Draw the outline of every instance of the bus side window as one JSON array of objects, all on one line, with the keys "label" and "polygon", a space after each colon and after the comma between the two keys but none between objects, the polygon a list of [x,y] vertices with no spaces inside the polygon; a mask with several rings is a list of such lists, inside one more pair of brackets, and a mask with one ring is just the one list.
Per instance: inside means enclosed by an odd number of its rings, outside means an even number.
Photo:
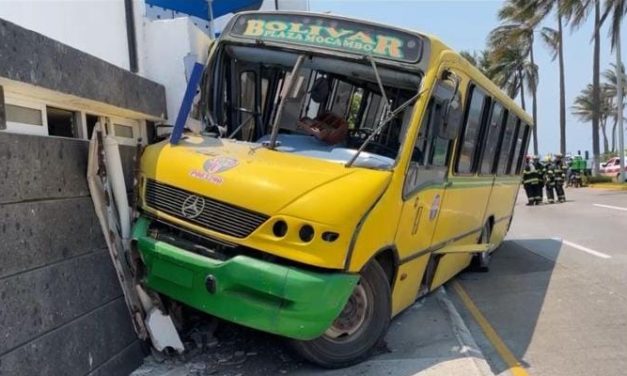
[{"label": "bus side window", "polygon": [[505,129],[503,134],[500,151],[497,170],[497,175],[505,175],[509,174],[509,169],[511,165],[512,150],[516,128],[518,124],[519,120],[516,115],[509,111],[507,122],[505,125]]},{"label": "bus side window", "polygon": [[510,155],[508,159],[506,174],[513,174],[515,169],[516,155],[516,150],[518,137],[521,129],[522,124],[519,118],[513,133],[513,137]]},{"label": "bus side window", "polygon": [[498,143],[501,132],[504,119],[504,108],[499,102],[493,102],[490,118],[487,127],[487,135],[485,139],[484,148],[480,166],[480,174],[486,175],[495,173],[495,159],[497,155]]},{"label": "bus side window", "polygon": [[474,173],[476,170],[477,148],[480,138],[482,125],[484,121],[484,115],[488,101],[484,92],[479,88],[475,86],[470,86],[470,99],[467,110],[465,126],[463,128],[463,134],[459,141],[457,164],[456,172],[464,174]]},{"label": "bus side window", "polygon": [[513,161],[512,167],[511,174],[520,174],[522,166],[523,157],[524,153],[523,146],[527,144],[527,140],[529,131],[529,126],[521,122],[520,125],[517,138],[516,140],[516,144],[513,156]]},{"label": "bus side window", "polygon": [[450,153],[451,140],[440,137],[438,130],[442,126],[443,118],[447,103],[446,98],[450,98],[453,89],[443,85],[439,85],[435,92],[435,96],[431,98],[423,118],[416,141],[413,148],[411,158],[406,177],[404,188],[404,198],[417,190],[420,186],[431,183],[442,183],[446,177],[447,169],[447,164]]}]

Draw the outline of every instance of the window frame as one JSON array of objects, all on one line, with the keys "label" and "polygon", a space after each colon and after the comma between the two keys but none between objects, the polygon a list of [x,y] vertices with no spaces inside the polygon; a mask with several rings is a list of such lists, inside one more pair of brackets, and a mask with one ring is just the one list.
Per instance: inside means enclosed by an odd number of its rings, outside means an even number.
[{"label": "window frame", "polygon": [[[480,176],[495,176],[496,172],[497,158],[500,153],[500,143],[504,128],[503,126],[506,121],[508,110],[506,106],[500,101],[498,99],[492,98],[490,106],[490,109],[486,124],[486,128],[484,131],[484,137],[483,137],[481,153],[479,159],[477,169],[477,174]],[[490,126],[494,112],[495,106],[501,106],[501,111],[500,118],[496,127],[496,144],[490,165],[489,171],[484,172],[483,169],[484,159],[486,156],[486,147],[489,141],[490,131],[489,124]]]},{"label": "window frame", "polygon": [[[48,135],[52,137],[59,137],[77,139],[81,139],[83,140],[88,139],[87,134],[86,125],[84,124],[86,120],[85,116],[84,111],[74,109],[63,106],[58,106],[55,104],[45,104],[46,110],[46,120]],[[50,134],[50,131],[48,119],[49,113],[49,109],[60,111],[64,111],[72,113],[72,122],[75,122],[73,132],[75,130],[77,134],[73,137],[54,135]]]},{"label": "window frame", "polygon": [[531,131],[531,126],[525,122],[521,118],[519,125],[519,133],[521,130],[524,132],[522,137],[520,150],[518,151],[518,155],[514,156],[518,158],[513,173],[510,175],[520,175],[522,168],[524,159],[525,151],[528,149],[529,139]]},{"label": "window frame", "polygon": [[[515,142],[517,135],[517,131],[520,124],[521,120],[514,112],[507,108],[507,120],[503,122],[503,126],[499,143],[499,152],[498,158],[496,164],[496,170],[495,175],[498,177],[507,176],[511,175],[511,161],[513,153],[513,149],[515,146]],[[499,173],[499,169],[501,165],[501,156],[503,149],[503,143],[509,122],[510,115],[514,117],[515,121],[511,144],[510,145],[508,153],[509,157],[506,161],[506,167],[503,173]]]},{"label": "window frame", "polygon": [[[142,137],[141,126],[141,121],[137,120],[103,115],[99,115],[101,119],[108,118],[108,122],[111,126],[107,128],[107,134],[114,136],[116,140],[120,145],[124,145],[133,146],[137,145],[137,139]],[[115,129],[115,124],[123,126],[131,127],[133,134],[133,138],[124,137],[116,134]]]},{"label": "window frame", "polygon": [[[462,126],[457,137],[457,144],[455,148],[455,158],[452,170],[454,176],[473,176],[477,174],[478,156],[482,150],[477,148],[481,143],[487,117],[486,111],[489,115],[491,98],[487,91],[470,79],[465,92],[465,107]],[[481,106],[479,125],[479,127],[471,161],[470,162],[470,171],[459,171],[459,165],[462,151],[465,138],[468,121],[470,114],[470,108],[475,89],[480,90],[483,94],[483,100]]]},{"label": "window frame", "polygon": [[41,114],[42,125],[38,125],[9,121],[7,113],[6,118],[6,128],[2,131],[13,133],[33,135],[44,136],[49,136],[48,129],[47,118],[46,103],[13,96],[5,91],[5,106],[8,105],[18,106],[31,109],[38,110]]},{"label": "window frame", "polygon": [[[437,96],[438,86],[444,81],[438,80],[435,84],[433,89],[422,114],[418,129],[411,143],[410,155],[405,171],[402,189],[402,197],[404,201],[408,200],[424,187],[433,184],[433,180],[427,180],[417,184],[409,189],[407,187],[409,179],[410,170],[415,166],[411,163],[415,163],[419,177],[421,170],[441,170],[442,174],[442,183],[447,181],[452,154],[454,151],[453,140],[447,140],[448,142],[445,160],[442,165],[433,165],[434,152],[437,146],[437,139],[442,139],[439,135],[438,129],[435,123],[434,117],[437,113],[436,106],[436,100],[443,104],[446,100]],[[423,130],[429,130],[424,140],[423,160],[419,163],[412,160],[417,145],[420,139],[419,136]],[[423,128],[427,119],[426,129]]]}]

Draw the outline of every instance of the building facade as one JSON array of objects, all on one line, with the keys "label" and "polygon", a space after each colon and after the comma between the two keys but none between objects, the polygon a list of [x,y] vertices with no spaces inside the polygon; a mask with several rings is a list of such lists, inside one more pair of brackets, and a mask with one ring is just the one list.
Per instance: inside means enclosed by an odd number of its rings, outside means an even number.
[{"label": "building facade", "polygon": [[[91,1],[87,0],[65,1],[5,0],[0,7],[0,37],[4,44],[0,48],[0,93],[0,130],[16,133],[88,139],[95,122],[109,118],[111,125],[110,131],[123,144],[134,144],[139,137],[145,141],[154,134],[154,123],[174,123],[187,83],[188,74],[194,62],[205,62],[211,41],[207,22],[180,13],[159,9],[140,0]],[[260,9],[308,10],[307,0],[264,0]],[[227,15],[214,20],[214,30],[219,31],[231,15]]]},{"label": "building facade", "polygon": [[145,143],[155,136],[157,123],[167,124],[175,119],[186,87],[189,68],[194,61],[205,61],[212,38],[200,22],[182,15],[153,19],[146,16],[147,6],[143,1],[125,0],[1,0],[0,5],[0,261],[0,375],[25,376],[37,375],[100,376],[129,374],[142,363],[146,348],[135,336],[124,299],[89,194],[86,177],[88,139],[97,121],[108,124],[109,130],[119,141],[127,185],[131,187],[138,139]]}]

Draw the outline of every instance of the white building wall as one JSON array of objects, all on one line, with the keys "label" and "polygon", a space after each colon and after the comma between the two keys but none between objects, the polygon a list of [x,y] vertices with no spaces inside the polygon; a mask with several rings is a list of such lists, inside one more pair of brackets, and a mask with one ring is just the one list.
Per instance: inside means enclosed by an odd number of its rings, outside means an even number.
[{"label": "white building wall", "polygon": [[[264,0],[259,10],[276,10],[276,6],[278,5],[278,10],[282,10],[286,11],[290,10],[295,11],[309,11],[309,0]],[[221,32],[231,18],[232,18],[233,14],[229,14],[216,19],[214,23],[214,28],[216,32]]]},{"label": "white building wall", "polygon": [[0,18],[39,33],[87,53],[125,69],[129,69],[129,58],[127,42],[124,0],[0,0]]},{"label": "white building wall", "polygon": [[187,85],[187,81],[194,62],[204,63],[206,61],[211,40],[204,32],[195,26],[189,17],[168,20],[152,21],[146,22],[143,27],[143,48],[140,54],[141,64],[143,68],[142,75],[151,80],[160,83],[166,87],[166,96],[168,116],[168,123],[173,124],[178,113]]}]

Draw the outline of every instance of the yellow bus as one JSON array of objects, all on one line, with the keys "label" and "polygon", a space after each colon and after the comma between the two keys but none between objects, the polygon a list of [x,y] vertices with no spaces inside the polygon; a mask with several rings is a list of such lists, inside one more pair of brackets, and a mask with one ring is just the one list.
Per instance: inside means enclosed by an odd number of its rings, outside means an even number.
[{"label": "yellow bus", "polygon": [[246,12],[235,16],[211,49],[201,85],[200,118],[207,126],[202,133],[186,133],[178,144],[165,141],[146,147],[141,158],[139,212],[133,231],[133,245],[144,266],[136,271],[144,286],[160,295],[164,305],[179,303],[231,322],[287,337],[296,350],[308,360],[325,367],[342,367],[361,361],[384,336],[391,319],[423,295],[434,290],[474,262],[478,268],[487,268],[491,252],[503,241],[510,224],[521,179],[520,173],[532,126],[531,118],[479,71],[435,37],[398,28],[335,16],[308,13]]}]

